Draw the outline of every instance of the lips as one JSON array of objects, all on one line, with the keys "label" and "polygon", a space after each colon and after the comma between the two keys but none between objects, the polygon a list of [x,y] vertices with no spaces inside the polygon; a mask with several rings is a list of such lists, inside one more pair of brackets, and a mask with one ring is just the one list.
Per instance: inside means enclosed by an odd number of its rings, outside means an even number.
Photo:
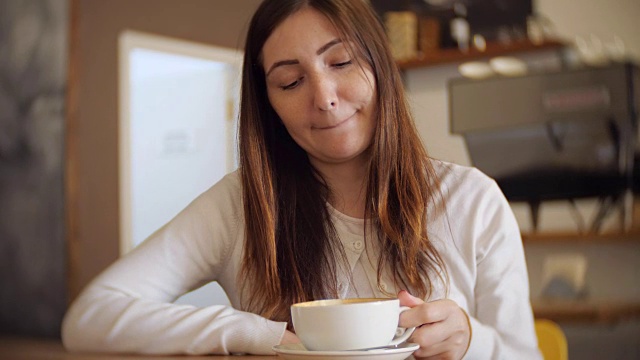
[{"label": "lips", "polygon": [[320,130],[330,130],[338,127],[344,124],[350,120],[351,119],[352,119],[355,114],[354,112],[354,114],[341,121],[333,122],[332,121],[330,125],[314,126],[313,125],[313,129]]}]

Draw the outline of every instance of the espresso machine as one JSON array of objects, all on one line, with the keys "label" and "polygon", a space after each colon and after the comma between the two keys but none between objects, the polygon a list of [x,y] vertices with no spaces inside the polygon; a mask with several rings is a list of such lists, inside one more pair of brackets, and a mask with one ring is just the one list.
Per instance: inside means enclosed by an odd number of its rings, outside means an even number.
[{"label": "espresso machine", "polygon": [[602,67],[593,67],[513,77],[494,77],[480,80],[454,79],[448,82],[451,132],[463,136],[473,165],[495,179],[509,201],[528,203],[531,209],[533,228],[537,229],[540,204],[545,201],[558,200],[574,201],[583,198],[598,198],[598,211],[587,231],[598,233],[604,219],[614,210],[619,210],[624,228],[630,228],[633,203],[633,192],[638,190],[638,170],[634,165],[637,153],[638,115],[640,76],[637,66],[629,63],[617,63]]}]

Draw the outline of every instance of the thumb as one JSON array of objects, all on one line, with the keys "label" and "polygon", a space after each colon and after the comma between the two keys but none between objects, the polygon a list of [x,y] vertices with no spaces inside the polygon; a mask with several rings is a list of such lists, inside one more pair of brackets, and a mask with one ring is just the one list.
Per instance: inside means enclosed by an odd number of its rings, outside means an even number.
[{"label": "thumb", "polygon": [[403,290],[398,293],[398,298],[400,302],[400,305],[403,306],[413,307],[424,303],[425,302],[421,299],[413,296],[408,292],[405,290]]}]

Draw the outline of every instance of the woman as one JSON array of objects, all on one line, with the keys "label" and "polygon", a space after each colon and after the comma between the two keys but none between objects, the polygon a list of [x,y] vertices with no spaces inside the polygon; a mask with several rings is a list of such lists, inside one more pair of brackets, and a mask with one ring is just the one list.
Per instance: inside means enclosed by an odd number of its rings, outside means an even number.
[{"label": "woman", "polygon": [[[415,358],[525,359],[539,358],[528,297],[528,280],[518,229],[507,203],[494,182],[476,170],[430,160],[421,145],[406,103],[400,77],[389,52],[382,27],[364,0],[265,0],[252,19],[245,48],[240,119],[240,167],[194,201],[172,221],[94,280],[70,308],[63,325],[63,341],[70,350],[153,353],[270,353],[273,345],[298,341],[290,324],[289,305],[310,299],[345,297],[399,297],[402,304],[412,308],[401,316],[401,326],[419,326],[410,340],[421,345]],[[199,309],[170,303],[177,297],[210,281],[219,281],[234,307],[214,306]]]}]

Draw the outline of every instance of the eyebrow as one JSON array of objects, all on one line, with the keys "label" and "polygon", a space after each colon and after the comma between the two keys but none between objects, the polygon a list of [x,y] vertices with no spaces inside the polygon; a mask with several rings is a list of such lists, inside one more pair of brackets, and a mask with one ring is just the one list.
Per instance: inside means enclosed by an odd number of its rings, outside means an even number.
[{"label": "eyebrow", "polygon": [[[283,61],[278,61],[276,62],[270,67],[265,76],[268,77],[271,72],[278,67],[286,65],[292,65],[299,64],[299,60],[281,60]],[[316,51],[316,55],[320,55],[322,54],[335,45],[342,43],[341,39],[336,38],[336,39],[330,41],[321,47]]]}]

